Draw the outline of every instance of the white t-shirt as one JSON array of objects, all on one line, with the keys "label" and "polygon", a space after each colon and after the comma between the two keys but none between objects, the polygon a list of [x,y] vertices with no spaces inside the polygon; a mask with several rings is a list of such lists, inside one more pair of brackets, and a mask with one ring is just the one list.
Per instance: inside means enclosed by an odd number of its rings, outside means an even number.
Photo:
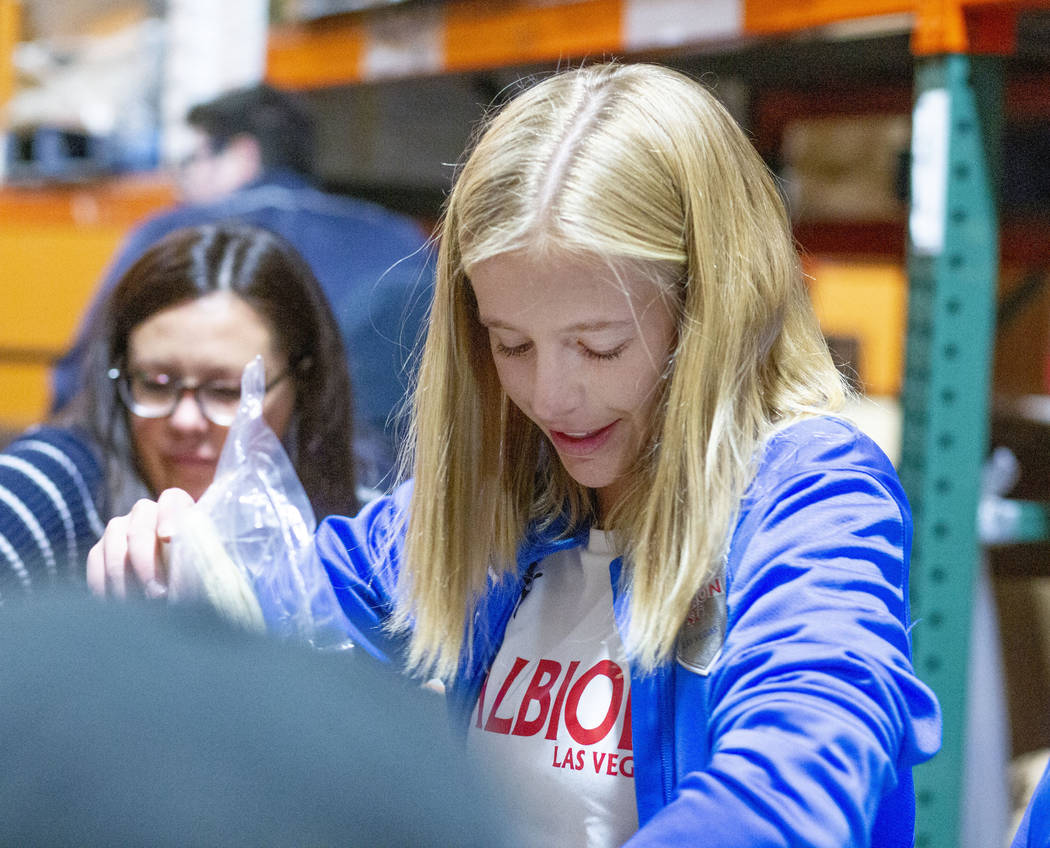
[{"label": "white t-shirt", "polygon": [[602,530],[591,530],[587,548],[559,552],[534,565],[473,713],[468,736],[468,751],[505,779],[505,786],[514,794],[514,808],[524,811],[523,822],[528,843],[537,846],[565,845],[604,848],[620,845],[638,829],[630,717],[630,677],[623,644],[615,624],[609,566],[615,554],[610,539]]}]

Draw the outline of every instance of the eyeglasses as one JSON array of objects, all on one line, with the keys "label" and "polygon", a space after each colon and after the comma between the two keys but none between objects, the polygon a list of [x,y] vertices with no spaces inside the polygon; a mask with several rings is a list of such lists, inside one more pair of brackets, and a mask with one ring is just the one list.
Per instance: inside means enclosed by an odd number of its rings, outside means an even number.
[{"label": "eyeglasses", "polygon": [[[119,396],[129,411],[142,418],[153,419],[165,418],[173,414],[185,392],[191,392],[204,418],[219,426],[230,426],[235,418],[241,399],[241,383],[224,380],[214,380],[193,384],[186,380],[161,373],[132,372],[126,373],[116,366],[107,371],[107,376],[116,383]],[[265,393],[269,392],[290,374],[292,369],[285,369],[265,385]]]}]

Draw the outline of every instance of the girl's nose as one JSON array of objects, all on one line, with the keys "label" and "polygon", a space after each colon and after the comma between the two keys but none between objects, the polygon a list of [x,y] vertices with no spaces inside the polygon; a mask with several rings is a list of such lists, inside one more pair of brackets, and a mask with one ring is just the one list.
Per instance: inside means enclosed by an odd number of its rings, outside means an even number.
[{"label": "girl's nose", "polygon": [[542,421],[557,425],[564,425],[566,417],[572,413],[580,404],[582,395],[579,382],[572,370],[564,361],[551,360],[546,362],[538,361],[535,371],[532,402],[534,415]]},{"label": "girl's nose", "polygon": [[192,391],[183,391],[169,419],[170,425],[177,429],[189,432],[206,430],[208,426],[208,421],[204,414],[196,397]]}]

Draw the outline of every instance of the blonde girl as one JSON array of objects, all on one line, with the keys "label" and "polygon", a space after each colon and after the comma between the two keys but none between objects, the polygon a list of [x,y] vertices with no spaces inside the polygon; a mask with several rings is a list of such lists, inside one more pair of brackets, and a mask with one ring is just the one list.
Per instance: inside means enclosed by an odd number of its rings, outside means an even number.
[{"label": "blonde girl", "polygon": [[[328,519],[315,542],[359,647],[444,681],[469,751],[520,791],[525,842],[538,845],[911,846],[915,827],[911,767],[937,751],[940,729],[938,705],[910,666],[907,580],[911,513],[892,466],[871,440],[838,415],[845,393],[811,312],[780,196],[768,172],[741,130],[710,93],[682,74],[654,65],[601,64],[557,74],[525,89],[486,123],[455,182],[443,219],[437,283],[412,411],[411,481],[351,519]],[[131,573],[144,582],[157,577],[155,534],[166,535],[185,498],[167,495],[130,516],[142,538],[119,527],[92,552],[95,591]]]}]

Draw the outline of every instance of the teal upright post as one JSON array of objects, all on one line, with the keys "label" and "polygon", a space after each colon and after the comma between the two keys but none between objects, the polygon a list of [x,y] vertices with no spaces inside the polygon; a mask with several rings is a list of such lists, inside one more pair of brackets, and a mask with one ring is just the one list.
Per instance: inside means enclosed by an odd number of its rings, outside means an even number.
[{"label": "teal upright post", "polygon": [[936,757],[916,770],[917,848],[957,848],[959,834],[972,596],[980,557],[977,520],[981,468],[987,452],[990,383],[998,270],[997,179],[1001,128],[1002,64],[999,58],[945,55],[917,59],[912,148],[912,194],[909,227],[909,297],[900,472],[915,518],[911,581],[914,658],[919,675],[937,692],[944,714],[943,748]]}]

